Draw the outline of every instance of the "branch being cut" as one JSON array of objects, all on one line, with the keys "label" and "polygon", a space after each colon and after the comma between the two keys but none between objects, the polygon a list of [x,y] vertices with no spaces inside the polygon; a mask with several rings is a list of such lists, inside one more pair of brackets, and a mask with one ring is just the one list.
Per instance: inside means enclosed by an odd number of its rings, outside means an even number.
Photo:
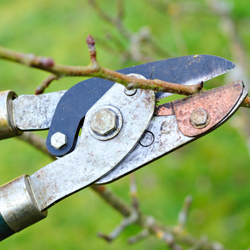
[{"label": "branch being cut", "polygon": [[[203,87],[203,82],[200,82],[195,85],[183,85],[167,82],[160,80],[156,79],[152,80],[146,79],[139,79],[135,77],[126,75],[100,66],[96,58],[95,40],[89,35],[86,40],[89,48],[90,60],[91,62],[89,66],[71,66],[56,64],[52,58],[37,56],[14,51],[0,46],[0,59],[4,59],[10,61],[22,64],[26,66],[35,68],[52,73],[49,77],[44,80],[42,84],[36,89],[36,93],[39,94],[43,93],[44,89],[54,80],[67,76],[92,76],[101,78],[105,79],[122,84],[129,90],[134,89],[147,89],[152,90],[158,92],[163,92],[174,93],[187,96],[192,95],[201,91]],[[250,107],[250,99],[248,96],[244,101],[242,105],[244,107]]]},{"label": "branch being cut", "polygon": [[[191,85],[189,86],[176,84],[163,81],[157,79],[153,80],[144,79],[140,79],[117,72],[103,67],[97,62],[96,57],[95,42],[90,34],[87,38],[87,43],[89,50],[90,58],[91,62],[89,66],[68,66],[56,64],[53,59],[44,57],[36,56],[32,54],[27,54],[10,50],[0,46],[0,58],[15,62],[31,67],[43,70],[49,72],[53,74],[48,81],[44,81],[47,83],[51,83],[52,80],[60,78],[66,76],[92,76],[106,79],[115,82],[119,83],[123,85],[128,89],[148,89],[156,91],[173,93],[185,95],[191,95],[196,93],[200,91],[203,87],[203,83],[199,83],[196,85]],[[44,88],[40,86],[36,92],[41,93]]]}]

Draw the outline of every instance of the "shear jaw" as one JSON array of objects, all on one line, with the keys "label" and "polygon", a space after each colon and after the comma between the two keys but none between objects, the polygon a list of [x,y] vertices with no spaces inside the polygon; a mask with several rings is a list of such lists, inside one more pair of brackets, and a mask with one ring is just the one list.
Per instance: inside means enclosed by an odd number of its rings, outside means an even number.
[{"label": "shear jaw", "polygon": [[[239,81],[229,84],[201,93],[169,103],[157,106],[154,115],[155,115],[144,134],[153,136],[153,142],[145,147],[141,141],[131,153],[115,168],[105,176],[98,180],[95,184],[106,184],[112,182],[165,155],[193,141],[217,128],[230,118],[237,110],[246,97],[247,95],[247,91],[242,81]],[[205,119],[196,116],[196,123],[203,123],[198,125],[194,123],[193,111],[200,109],[205,110],[207,118]],[[204,116],[203,112],[197,115]],[[140,139],[143,140],[144,136]]]},{"label": "shear jaw", "polygon": [[[85,120],[77,148],[71,153],[46,166],[30,176],[30,182],[40,210],[44,210],[56,202],[96,181],[109,172],[123,160],[133,149],[148,126],[154,113],[155,103],[155,92],[147,90],[138,90],[136,94],[132,96],[127,96],[124,92],[124,86],[116,83],[86,114]],[[117,109],[121,115],[122,121],[117,118],[118,122],[117,128],[119,128],[119,123],[123,123],[118,134],[114,137],[107,140],[100,140],[90,133],[91,128],[90,126],[92,116],[99,110],[106,106],[115,108],[112,112]],[[109,133],[116,133],[116,130]],[[104,137],[106,135],[98,135]]]}]

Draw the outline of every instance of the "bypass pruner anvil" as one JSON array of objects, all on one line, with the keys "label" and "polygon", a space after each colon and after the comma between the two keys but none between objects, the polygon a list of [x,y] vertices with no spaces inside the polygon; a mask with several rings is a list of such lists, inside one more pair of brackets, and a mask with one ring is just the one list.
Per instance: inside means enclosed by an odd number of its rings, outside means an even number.
[{"label": "bypass pruner anvil", "polygon": [[[49,129],[46,145],[50,153],[58,157],[57,160],[42,168],[30,176],[24,175],[5,184],[0,187],[0,241],[46,217],[47,209],[59,201],[91,184],[105,184],[113,181],[141,167],[214,130],[233,115],[247,95],[243,82],[239,81],[185,98],[161,105],[156,106],[156,101],[171,94],[156,92],[149,90],[128,90],[122,85],[98,78],[92,78],[75,85],[67,91],[44,94],[39,96],[25,95],[17,97],[13,91],[5,91],[0,93],[0,139],[8,138],[19,135],[24,131],[40,130]],[[127,74],[131,74],[139,78],[152,78],[175,83],[192,85],[201,81],[205,81],[229,71],[236,66],[232,63],[220,57],[206,55],[182,57],[153,62],[124,69],[118,71]],[[80,136],[78,131],[82,128]]]}]

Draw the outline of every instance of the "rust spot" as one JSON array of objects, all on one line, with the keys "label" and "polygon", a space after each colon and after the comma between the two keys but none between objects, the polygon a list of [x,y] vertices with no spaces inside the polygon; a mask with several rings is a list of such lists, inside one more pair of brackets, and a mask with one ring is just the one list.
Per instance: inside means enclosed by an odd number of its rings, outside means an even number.
[{"label": "rust spot", "polygon": [[[177,100],[172,103],[174,112],[176,116],[179,130],[186,136],[196,136],[201,134],[209,130],[224,118],[228,113],[235,105],[240,97],[242,93],[243,87],[242,81],[236,82],[219,87],[206,92],[197,94],[188,99]],[[210,118],[209,123],[206,127],[202,128],[198,128],[193,126],[190,121],[191,115],[195,109],[202,109],[206,111]]]},{"label": "rust spot", "polygon": [[173,110],[172,103],[165,103],[167,104],[163,104],[156,107],[154,115],[157,116],[167,116],[172,115],[174,114]]}]

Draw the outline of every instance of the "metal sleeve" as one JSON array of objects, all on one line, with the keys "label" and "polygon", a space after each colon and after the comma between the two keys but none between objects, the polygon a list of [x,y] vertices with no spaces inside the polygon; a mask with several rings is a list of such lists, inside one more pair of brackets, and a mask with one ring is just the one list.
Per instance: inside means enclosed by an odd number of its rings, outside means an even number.
[{"label": "metal sleeve", "polygon": [[[29,177],[26,175],[24,175],[16,179],[15,179],[0,187],[0,214],[1,212],[0,221],[0,233],[5,236],[5,232],[7,236],[2,238],[3,239],[11,235],[11,231],[18,232],[27,227],[39,221],[47,216],[47,211],[40,211],[39,209],[29,182]],[[0,240],[2,236],[0,235]]]},{"label": "metal sleeve", "polygon": [[0,139],[4,139],[19,135],[21,132],[16,128],[14,119],[13,114],[13,99],[18,96],[12,91],[8,90],[7,91],[1,92],[0,93]]}]

